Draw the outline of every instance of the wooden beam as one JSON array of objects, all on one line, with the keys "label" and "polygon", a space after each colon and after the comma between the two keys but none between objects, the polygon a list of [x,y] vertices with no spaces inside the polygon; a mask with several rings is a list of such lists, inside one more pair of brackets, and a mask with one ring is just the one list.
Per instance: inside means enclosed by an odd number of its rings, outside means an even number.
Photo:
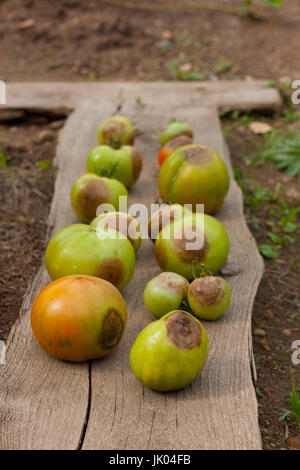
[{"label": "wooden beam", "polygon": [[66,113],[76,107],[83,101],[89,99],[98,100],[109,96],[118,107],[124,100],[134,100],[141,95],[148,101],[159,103],[172,89],[176,97],[176,104],[184,106],[187,99],[192,99],[195,106],[206,103],[211,103],[219,109],[227,108],[245,111],[257,110],[278,111],[282,105],[282,99],[277,89],[268,87],[265,81],[201,81],[197,82],[111,82],[107,83],[65,82],[23,82],[7,84],[7,104],[0,106],[0,115],[9,109],[38,110],[47,112]]}]

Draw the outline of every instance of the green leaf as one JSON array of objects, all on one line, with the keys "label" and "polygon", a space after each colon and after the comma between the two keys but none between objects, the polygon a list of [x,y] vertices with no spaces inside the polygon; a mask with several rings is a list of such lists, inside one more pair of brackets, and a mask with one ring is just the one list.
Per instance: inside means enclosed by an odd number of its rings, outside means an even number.
[{"label": "green leaf", "polygon": [[291,415],[291,412],[289,411],[285,411],[284,413],[279,416],[279,420],[280,422],[285,420],[285,419]]},{"label": "green leaf", "polygon": [[51,168],[52,164],[53,163],[49,160],[38,160],[40,161],[36,162],[36,165],[39,169],[40,168],[44,170],[48,170],[47,169]]},{"label": "green leaf", "polygon": [[0,167],[6,167],[7,165],[7,163],[8,157],[6,157],[1,147],[0,148]]},{"label": "green leaf", "polygon": [[120,160],[119,160],[117,161],[116,161],[108,175],[108,178],[112,178],[118,165]]},{"label": "green leaf", "polygon": [[269,6],[274,8],[278,8],[279,7],[282,5],[282,0],[260,0],[260,3],[265,4],[263,5]]},{"label": "green leaf", "polygon": [[259,248],[260,253],[266,258],[271,259],[276,259],[280,256],[279,255],[278,251],[271,246],[269,245],[260,245]]},{"label": "green leaf", "polygon": [[286,233],[292,233],[296,231],[298,227],[298,225],[294,223],[290,222],[288,222],[284,227],[283,231]]},{"label": "green leaf", "polygon": [[288,404],[292,407],[292,411],[290,415],[296,422],[299,427],[300,427],[300,399],[297,390],[294,378],[293,377],[291,369],[290,372],[292,388],[292,389],[291,393],[287,400]]}]

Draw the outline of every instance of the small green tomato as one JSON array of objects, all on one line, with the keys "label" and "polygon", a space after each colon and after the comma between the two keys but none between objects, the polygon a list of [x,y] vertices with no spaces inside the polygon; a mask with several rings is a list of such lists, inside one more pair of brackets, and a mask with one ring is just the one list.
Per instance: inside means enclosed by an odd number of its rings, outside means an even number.
[{"label": "small green tomato", "polygon": [[144,302],[146,306],[155,316],[159,318],[171,311],[178,309],[182,301],[186,296],[189,285],[188,281],[182,276],[171,272],[163,272],[148,282],[144,291]]},{"label": "small green tomato", "polygon": [[172,121],[160,135],[160,142],[162,146],[163,146],[172,139],[182,135],[189,136],[187,137],[193,138],[193,131],[192,127],[188,124],[184,122],[180,121]]},{"label": "small green tomato", "polygon": [[140,247],[141,243],[141,234],[140,225],[137,220],[133,217],[124,212],[109,212],[100,215],[94,218],[90,224],[90,225],[96,229],[98,227],[107,227],[115,230],[121,233],[128,238],[134,249],[136,253]]},{"label": "small green tomato", "polygon": [[213,217],[202,213],[194,213],[176,221],[168,225],[160,232],[155,244],[155,252],[157,260],[162,270],[179,273],[190,281],[204,270],[212,274],[218,271],[226,262],[229,250],[229,241],[227,233],[225,229],[219,221]]},{"label": "small green tomato", "polygon": [[194,380],[201,370],[206,362],[209,350],[209,341],[203,325],[189,313],[180,310],[176,310],[169,313],[158,320],[149,324],[137,337],[132,347],[130,354],[130,365],[135,375],[140,382],[151,389],[162,392],[180,389],[188,385]]},{"label": "small green tomato", "polygon": [[133,145],[135,138],[135,133],[134,128],[131,122],[126,118],[122,116],[112,116],[105,119],[99,124],[97,133],[99,142],[100,144],[115,145]]},{"label": "small green tomato", "polygon": [[231,293],[229,285],[223,278],[211,276],[205,276],[207,277],[198,278],[193,281],[189,287],[188,292],[188,302],[195,315],[202,319],[209,320],[216,320],[225,313],[230,303]]},{"label": "small green tomato", "polygon": [[96,215],[98,207],[102,204],[109,204],[117,210],[119,209],[120,199],[122,196],[126,200],[122,202],[128,201],[128,192],[123,184],[115,179],[100,177],[92,173],[86,173],[78,178],[72,187],[71,196],[71,201],[74,212],[81,221],[88,224]]}]

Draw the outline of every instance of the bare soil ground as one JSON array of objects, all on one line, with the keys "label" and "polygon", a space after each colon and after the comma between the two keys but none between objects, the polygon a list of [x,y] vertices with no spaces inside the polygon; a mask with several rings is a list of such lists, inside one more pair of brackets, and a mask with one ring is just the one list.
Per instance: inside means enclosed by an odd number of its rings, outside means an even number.
[{"label": "bare soil ground", "polygon": [[[259,8],[263,21],[206,10],[186,10],[179,12],[156,12],[138,11],[110,6],[101,1],[63,0],[59,2],[49,2],[45,0],[0,0],[0,78],[8,81],[41,80],[138,80],[242,79],[248,77],[271,79],[283,84],[289,79],[300,79],[299,51],[300,31],[299,25],[300,7],[299,2],[288,2],[280,9]],[[5,155],[0,158],[1,236],[0,261],[0,293],[1,299],[0,338],[5,339],[18,314],[26,287],[43,258],[47,218],[53,191],[55,172],[52,162],[61,121],[54,121],[45,116],[32,116],[24,120],[0,124],[0,147]],[[265,449],[287,448],[286,435],[300,441],[300,430],[291,420],[279,422],[279,417],[289,406],[285,400],[291,389],[290,379],[291,349],[292,342],[300,339],[299,230],[295,242],[283,244],[278,260],[266,260],[266,272],[256,299],[253,315],[254,349],[258,378],[255,384],[258,397],[261,429]],[[299,181],[274,168],[273,164],[267,163],[258,168],[250,164],[256,150],[255,144],[263,138],[255,136],[241,116],[233,118],[223,119],[224,132],[228,142],[238,178],[255,199],[255,182],[275,193],[276,183],[281,182],[280,197],[285,199],[291,208],[299,206]],[[248,198],[244,204],[249,226],[259,245],[269,243],[269,230],[267,221],[277,223],[282,203],[276,200],[272,211],[269,203],[254,204]],[[282,116],[267,117],[257,115],[255,119],[268,121],[274,128],[300,127],[299,120],[289,124]],[[300,386],[300,368],[292,368],[298,390]],[[240,0],[229,2],[218,1],[210,3],[237,5]]]}]

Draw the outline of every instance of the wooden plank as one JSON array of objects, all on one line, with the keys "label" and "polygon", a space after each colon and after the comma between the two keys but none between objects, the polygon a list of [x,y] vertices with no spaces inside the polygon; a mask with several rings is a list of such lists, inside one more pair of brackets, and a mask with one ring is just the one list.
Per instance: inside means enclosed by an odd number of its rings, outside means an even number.
[{"label": "wooden plank", "polygon": [[[133,279],[124,292],[129,314],[128,326],[123,340],[117,352],[103,361],[92,362],[91,393],[91,406],[88,424],[83,444],[84,449],[257,449],[262,447],[257,418],[257,404],[251,377],[250,363],[251,349],[251,316],[253,301],[263,270],[263,263],[244,220],[242,194],[236,183],[232,181],[230,191],[218,216],[229,232],[231,249],[230,256],[223,272],[233,291],[231,307],[223,319],[215,323],[205,323],[211,343],[211,353],[204,371],[192,385],[184,390],[168,394],[159,394],[143,387],[134,377],[129,367],[129,351],[138,332],[153,319],[143,304],[143,290],[147,282],[160,271],[155,260],[152,243],[148,240],[144,242],[137,259],[137,269]],[[211,107],[197,108],[176,106],[175,96],[171,93],[160,103],[162,107],[147,105],[140,107],[132,101],[124,102],[122,113],[132,119],[143,133],[137,143],[145,162],[142,177],[130,193],[130,203],[142,202],[149,207],[157,198],[156,179],[157,173],[156,156],[159,149],[158,137],[159,129],[173,117],[186,120],[193,125],[197,141],[214,147],[224,158],[232,175],[232,171],[222,135],[216,110]],[[90,120],[90,127],[83,137],[87,145],[96,143],[95,133],[97,123],[104,117],[98,104],[88,103],[76,111],[79,130],[81,121]]]},{"label": "wooden plank", "polygon": [[[183,391],[167,394],[158,394],[143,387],[135,378],[130,369],[128,360],[129,350],[138,332],[153,319],[143,306],[142,293],[146,282],[159,271],[150,241],[144,241],[137,258],[137,269],[134,277],[124,292],[129,314],[128,326],[122,343],[115,353],[101,361],[92,361],[89,389],[87,365],[66,364],[51,359],[36,346],[29,327],[29,306],[33,298],[46,281],[42,274],[39,286],[36,280],[25,300],[22,319],[14,328],[9,338],[7,365],[4,370],[0,369],[1,412],[0,448],[61,448],[134,449],[260,449],[261,443],[257,417],[257,404],[251,378],[250,364],[251,346],[251,315],[253,301],[263,269],[262,262],[244,220],[241,192],[233,180],[230,190],[219,216],[229,233],[231,246],[230,257],[223,271],[233,290],[232,304],[224,319],[214,323],[205,323],[211,343],[211,353],[204,371],[194,383]],[[195,127],[196,140],[211,146],[221,153],[231,171],[228,154],[224,144],[216,109],[210,106],[195,107],[193,90],[185,97],[186,107],[177,98],[177,89],[173,88],[154,106],[152,96],[143,95],[140,87],[136,91],[146,105],[137,105],[134,99],[124,102],[121,112],[133,120],[142,133],[136,142],[145,159],[142,177],[130,193],[130,203],[142,202],[149,206],[156,198],[158,135],[160,128],[172,118],[185,119]],[[49,223],[55,230],[74,221],[69,201],[69,194],[72,183],[84,170],[86,154],[96,143],[96,129],[98,122],[112,112],[114,105],[96,101],[85,103],[71,115],[61,137],[58,153],[59,170]],[[88,403],[90,408],[86,430],[85,421]]]},{"label": "wooden plank", "polygon": [[[13,327],[7,342],[6,365],[0,367],[0,449],[75,449],[80,446],[82,433],[84,429],[89,399],[89,364],[72,364],[53,359],[38,346],[32,335],[30,324],[30,310],[33,300],[43,287],[51,281],[43,264],[25,296],[18,322]],[[80,139],[74,139],[74,118],[71,116],[62,132],[57,151],[58,176],[56,180],[54,196],[48,222],[50,233],[76,221],[70,206],[70,191],[72,183],[85,168],[85,161],[77,158],[77,149],[80,154],[86,150],[81,147]],[[110,115],[115,109],[111,102],[101,102],[103,115]],[[80,131],[84,134],[89,126],[89,122],[82,122]]]},{"label": "wooden plank", "polygon": [[282,102],[281,96],[276,88],[268,87],[265,81],[251,81],[200,81],[187,84],[182,82],[108,82],[95,83],[75,82],[19,82],[7,84],[7,106],[0,106],[0,115],[10,109],[26,109],[62,112],[73,109],[86,99],[104,99],[108,96],[114,97],[115,104],[119,104],[124,100],[132,100],[142,94],[145,99],[160,102],[171,89],[176,92],[176,102],[185,105],[187,97],[193,96],[195,103],[210,102],[220,109],[226,107],[248,111],[255,109],[277,111],[281,108]]}]

